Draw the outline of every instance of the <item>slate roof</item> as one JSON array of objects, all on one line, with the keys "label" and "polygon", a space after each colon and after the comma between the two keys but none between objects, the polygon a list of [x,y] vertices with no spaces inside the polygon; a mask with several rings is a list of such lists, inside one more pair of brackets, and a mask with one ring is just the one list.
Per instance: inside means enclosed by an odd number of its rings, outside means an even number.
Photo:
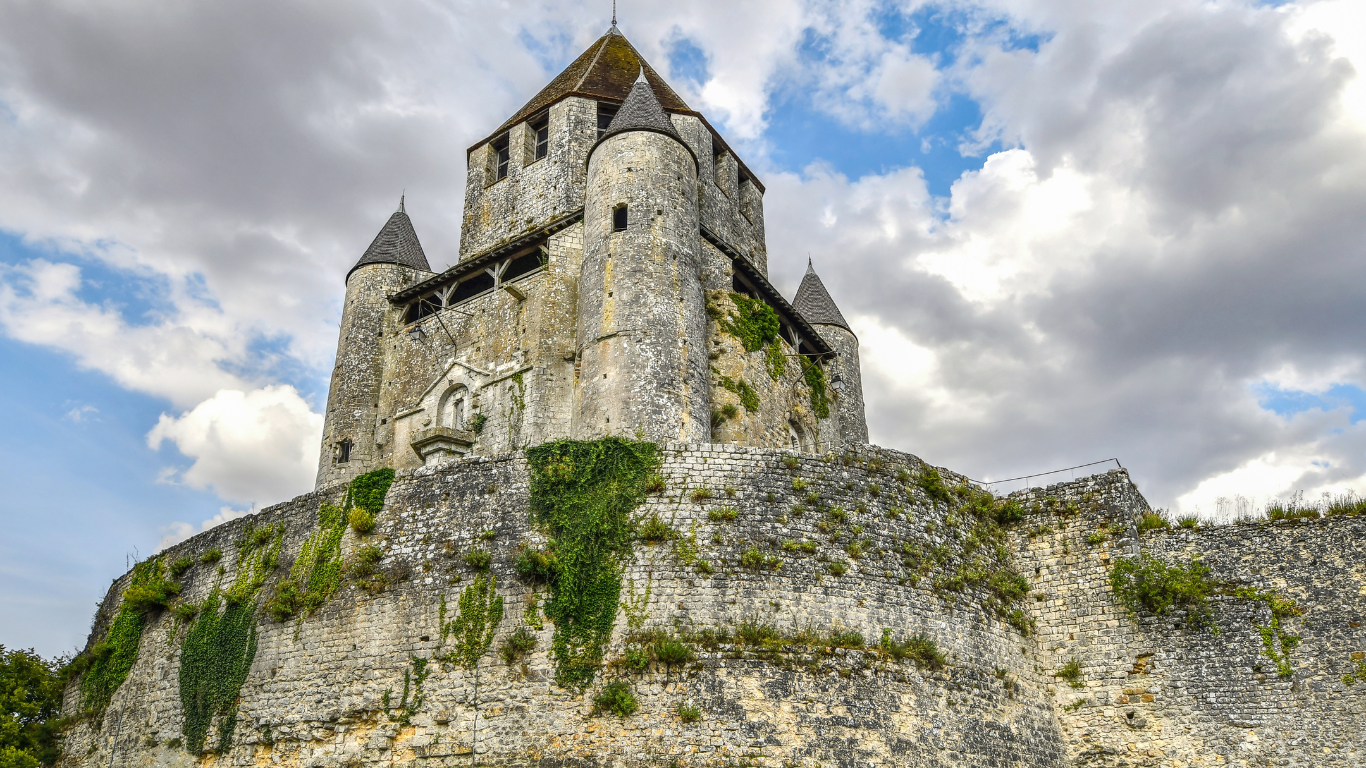
[{"label": "slate roof", "polygon": [[650,131],[660,133],[675,139],[686,148],[687,146],[668,117],[655,93],[645,77],[642,72],[601,138],[597,141],[599,145],[613,135],[634,131]]},{"label": "slate roof", "polygon": [[429,272],[432,271],[401,199],[399,209],[392,215],[355,266],[347,273],[347,277],[358,268],[366,264],[387,263],[397,264]]},{"label": "slate roof", "polygon": [[794,308],[810,323],[837,326],[853,333],[809,261],[808,269],[792,303]]},{"label": "slate roof", "polygon": [[[648,81],[664,110],[697,115],[650,65],[614,26],[600,38],[488,138],[497,136],[553,104],[569,96],[576,96],[620,102],[626,99],[642,68]],[[475,144],[476,147],[485,143],[486,139]]]}]

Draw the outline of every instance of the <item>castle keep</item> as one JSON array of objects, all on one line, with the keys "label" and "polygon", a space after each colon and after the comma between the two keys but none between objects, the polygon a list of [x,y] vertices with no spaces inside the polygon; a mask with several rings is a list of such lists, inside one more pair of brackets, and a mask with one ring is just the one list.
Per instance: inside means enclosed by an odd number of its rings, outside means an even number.
[{"label": "castle keep", "polygon": [[347,276],[343,319],[327,409],[318,486],[382,467],[411,468],[466,455],[490,456],[557,439],[639,435],[646,439],[824,451],[867,441],[856,338],[812,269],[791,304],[769,283],[762,185],[702,115],[689,108],[614,26],[494,133],[470,148],[459,261],[435,275],[402,204]]},{"label": "castle keep", "polygon": [[461,768],[472,765],[553,768],[995,768],[1366,766],[1366,514],[1186,528],[1164,525],[1123,469],[1003,496],[913,455],[867,445],[856,336],[811,267],[791,303],[768,283],[761,183],[614,27],[496,132],[471,148],[460,257],[451,269],[435,274],[402,203],[350,273],[315,491],[201,533],[142,562],[111,584],[65,692],[64,768]]}]

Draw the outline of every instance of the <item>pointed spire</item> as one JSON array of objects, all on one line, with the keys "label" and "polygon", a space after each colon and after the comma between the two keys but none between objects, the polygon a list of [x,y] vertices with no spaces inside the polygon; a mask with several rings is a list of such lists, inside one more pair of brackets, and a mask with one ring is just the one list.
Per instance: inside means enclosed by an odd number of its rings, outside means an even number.
[{"label": "pointed spire", "polygon": [[347,274],[348,279],[352,272],[364,265],[385,263],[401,265],[428,272],[432,271],[413,227],[412,223],[405,210],[406,193],[401,196],[398,210],[394,212],[360,259]]},{"label": "pointed spire", "polygon": [[646,76],[642,64],[639,75],[607,129],[599,140],[598,144],[615,135],[631,131],[650,131],[664,134],[673,138],[686,146],[661,104]]},{"label": "pointed spire", "polygon": [[402,213],[406,213],[405,208],[404,201],[406,194],[406,190],[401,194],[400,201],[397,212]]},{"label": "pointed spire", "polygon": [[808,269],[792,303],[793,307],[812,325],[831,325],[840,327],[853,333],[814,269],[810,256],[808,262]]},{"label": "pointed spire", "polygon": [[622,35],[617,27],[617,23],[616,0],[613,0],[611,26],[607,34],[611,34]]}]

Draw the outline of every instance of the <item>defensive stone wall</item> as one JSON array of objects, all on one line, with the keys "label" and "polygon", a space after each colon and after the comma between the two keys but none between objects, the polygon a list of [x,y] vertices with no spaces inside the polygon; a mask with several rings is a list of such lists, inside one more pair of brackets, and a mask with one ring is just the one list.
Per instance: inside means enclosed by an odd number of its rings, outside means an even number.
[{"label": "defensive stone wall", "polygon": [[[555,626],[540,611],[545,589],[516,573],[519,552],[544,546],[547,535],[529,520],[529,465],[520,454],[400,471],[368,537],[345,530],[339,556],[350,564],[378,546],[383,590],[351,578],[311,616],[279,622],[260,616],[254,657],[237,701],[235,726],[221,751],[191,758],[181,742],[186,705],[179,693],[185,625],[168,612],[148,620],[134,665],[101,720],[85,719],[70,730],[65,762],[74,765],[636,765],[961,766],[1361,764],[1363,686],[1342,683],[1361,648],[1362,518],[1136,535],[1135,522],[1148,508],[1123,470],[1018,496],[1024,520],[1009,522],[1011,507],[953,491],[964,479],[905,454],[868,447],[824,457],[753,448],[672,444],[661,447],[660,479],[636,514],[671,526],[677,539],[637,542],[624,572],[619,614],[603,668],[585,691],[558,687],[550,647]],[[1180,614],[1135,618],[1113,599],[1107,579],[1112,563],[1141,549],[1173,562],[1201,551],[1217,579],[1274,590],[1304,607],[1292,628],[1304,639],[1290,652],[1291,678],[1279,679],[1255,625],[1270,621],[1265,602],[1216,595],[1218,633],[1185,627]],[[235,542],[266,526],[281,525],[280,562],[260,588],[258,601],[269,600],[319,524],[322,503],[340,504],[345,487],[333,486],[201,534],[161,555],[197,562],[180,577],[182,602],[196,602],[238,577]],[[487,568],[506,607],[491,647],[474,670],[439,660],[456,642],[442,631],[482,571],[478,551],[491,553]],[[691,643],[696,659],[672,666],[633,660],[652,631]],[[616,679],[630,685],[640,709],[627,717],[594,712],[594,697]],[[537,640],[527,657],[506,664],[494,649],[523,628]],[[111,587],[91,637],[101,638],[130,580],[126,575]],[[929,638],[944,655],[942,666],[898,651]],[[1075,657],[1080,671],[1075,689],[1054,673]],[[67,711],[80,710],[79,680],[67,691]],[[764,643],[751,637],[756,629],[798,641]],[[1016,573],[1029,581],[1023,600],[1008,587]],[[222,550],[221,571],[199,558],[214,547]],[[681,706],[696,707],[698,720],[684,722]]]}]

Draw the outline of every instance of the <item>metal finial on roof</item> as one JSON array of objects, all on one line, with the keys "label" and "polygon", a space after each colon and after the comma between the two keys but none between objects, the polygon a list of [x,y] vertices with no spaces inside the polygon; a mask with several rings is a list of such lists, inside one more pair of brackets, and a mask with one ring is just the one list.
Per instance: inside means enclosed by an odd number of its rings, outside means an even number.
[{"label": "metal finial on roof", "polygon": [[638,83],[646,83],[648,86],[648,81],[646,78],[642,62],[640,69],[639,75],[635,82]]},{"label": "metal finial on roof", "polygon": [[406,213],[404,200],[406,195],[406,189],[401,195],[400,199],[400,203],[398,207],[398,212]]},{"label": "metal finial on roof", "polygon": [[617,26],[616,0],[613,0],[611,26],[607,34],[615,34],[619,35],[621,34]]}]

